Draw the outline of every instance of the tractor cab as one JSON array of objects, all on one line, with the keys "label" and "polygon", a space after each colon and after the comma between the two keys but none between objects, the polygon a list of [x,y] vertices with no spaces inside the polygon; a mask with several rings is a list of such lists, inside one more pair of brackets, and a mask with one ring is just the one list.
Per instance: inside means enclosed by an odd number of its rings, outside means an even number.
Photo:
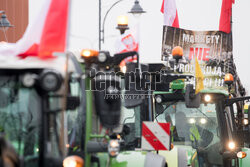
[{"label": "tractor cab", "polygon": [[[223,115],[223,105],[217,100],[211,100],[215,97],[219,99],[224,99],[227,95],[223,93],[201,93],[202,98],[199,107],[193,108],[187,107],[185,100],[184,95],[178,99],[174,99],[172,100],[169,98],[171,93],[167,92],[157,92],[157,91],[153,93],[155,97],[154,108],[154,121],[159,122],[167,122],[171,123],[171,141],[174,147],[170,152],[162,153],[166,155],[168,163],[174,163],[171,165],[175,166],[180,163],[182,164],[196,166],[223,166],[223,158],[221,153],[224,148],[229,149],[225,143],[229,143],[231,141],[222,139],[226,139],[224,135],[232,135],[230,134],[221,134],[222,129],[220,120]],[[178,155],[175,161],[170,160],[175,151]],[[182,156],[186,154],[189,156]],[[205,101],[209,99],[209,102]]]},{"label": "tractor cab", "polygon": [[[28,57],[24,59],[20,59],[15,57],[11,57],[1,62],[0,71],[0,118],[0,136],[1,162],[6,166],[12,165],[28,167],[61,166],[69,161],[77,161],[66,157],[82,150],[83,146],[81,141],[82,135],[82,125],[83,107],[81,103],[81,83],[78,78],[81,74],[81,70],[79,70],[77,62],[72,54],[61,54],[50,60],[42,60],[36,57]],[[80,157],[84,154],[79,154],[78,159],[79,163],[83,163]]]}]

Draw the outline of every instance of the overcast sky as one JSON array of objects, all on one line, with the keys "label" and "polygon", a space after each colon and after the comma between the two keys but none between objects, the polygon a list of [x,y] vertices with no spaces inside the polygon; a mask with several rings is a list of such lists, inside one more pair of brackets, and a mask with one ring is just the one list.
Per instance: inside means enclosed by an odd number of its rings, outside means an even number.
[{"label": "overcast sky", "polygon": [[[82,50],[80,49],[87,48],[98,49],[98,0],[72,0],[71,12],[70,41],[69,49],[73,51]],[[141,15],[140,20],[140,60],[145,63],[152,62],[160,62],[161,58],[162,27],[163,25],[163,16],[160,11],[162,0],[139,0],[142,7],[147,13]],[[249,54],[250,44],[249,40],[250,38],[250,9],[249,11],[250,4],[250,0],[235,0],[236,2],[233,6],[233,51],[237,70],[245,87],[250,91],[250,72],[248,62],[250,63],[250,52]],[[221,0],[176,0],[178,8],[178,13],[180,18],[186,18],[184,19],[180,19],[180,24],[184,28],[195,30],[215,30],[214,22],[220,13],[221,4]],[[129,26],[131,30],[136,24],[136,20],[132,15],[127,13],[131,8],[133,6],[134,0],[123,0],[114,7],[110,12],[107,17],[105,25],[105,42],[102,46],[102,49],[108,50],[113,54],[115,49],[114,47],[115,41],[119,34],[118,30],[115,29],[117,22],[117,16],[122,15],[127,15],[129,18]],[[39,10],[41,1],[34,0],[30,0],[30,19],[32,19]],[[117,0],[102,0],[102,20],[109,7]],[[203,19],[205,17],[208,19]]]}]

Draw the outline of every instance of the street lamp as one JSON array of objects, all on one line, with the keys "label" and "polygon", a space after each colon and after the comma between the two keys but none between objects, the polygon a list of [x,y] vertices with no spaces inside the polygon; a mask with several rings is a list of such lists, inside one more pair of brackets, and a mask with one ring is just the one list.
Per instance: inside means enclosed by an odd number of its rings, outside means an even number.
[{"label": "street lamp", "polygon": [[8,41],[6,33],[6,31],[9,27],[13,27],[14,26],[10,24],[9,20],[8,20],[6,15],[5,12],[6,11],[0,11],[0,14],[3,14],[1,15],[0,24],[0,29],[3,30],[4,36],[5,36],[5,40]]},{"label": "street lamp", "polygon": [[118,21],[118,25],[117,25],[116,29],[119,29],[120,30],[120,34],[124,34],[124,33],[128,28],[129,30],[128,23],[128,17],[126,16],[118,16],[117,23]]},{"label": "street lamp", "polygon": [[[132,13],[136,18],[137,19],[137,23],[136,23],[137,25],[136,27],[137,39],[138,44],[140,40],[139,30],[140,32],[140,25],[139,18],[142,13],[146,13],[142,8],[140,5],[138,0],[135,0],[134,4],[132,8],[128,13]],[[139,51],[139,46],[141,45],[138,45],[138,53]]]},{"label": "street lamp", "polygon": [[145,11],[143,11],[142,7],[140,5],[138,0],[135,0],[134,4],[132,8],[128,13],[131,13],[135,16],[139,16],[143,13],[145,13]]},{"label": "street lamp", "polygon": [[5,31],[6,30],[10,27],[12,27],[14,26],[10,24],[9,20],[8,20],[6,15],[5,12],[6,11],[0,11],[0,14],[2,14],[0,21],[0,28]]}]

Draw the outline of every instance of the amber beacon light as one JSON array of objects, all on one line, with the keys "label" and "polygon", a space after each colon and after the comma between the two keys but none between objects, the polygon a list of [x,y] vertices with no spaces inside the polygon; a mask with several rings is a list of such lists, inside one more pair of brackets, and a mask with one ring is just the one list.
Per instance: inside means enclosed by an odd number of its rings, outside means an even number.
[{"label": "amber beacon light", "polygon": [[98,54],[98,51],[89,49],[83,49],[81,52],[81,56],[86,58],[89,57],[98,56],[99,52]]},{"label": "amber beacon light", "polygon": [[230,85],[233,83],[234,79],[232,74],[228,73],[227,73],[224,78],[224,80],[225,84]]},{"label": "amber beacon light", "polygon": [[183,48],[179,46],[177,46],[173,48],[172,53],[173,58],[175,59],[177,63],[178,63],[181,58],[182,60],[183,54]]}]

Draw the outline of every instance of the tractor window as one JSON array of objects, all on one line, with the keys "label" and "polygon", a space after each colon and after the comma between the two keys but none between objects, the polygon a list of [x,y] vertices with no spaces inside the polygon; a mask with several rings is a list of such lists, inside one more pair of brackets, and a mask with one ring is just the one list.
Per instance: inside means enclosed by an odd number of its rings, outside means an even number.
[{"label": "tractor window", "polygon": [[[85,108],[84,108],[81,103],[80,106],[75,110],[68,110],[67,113],[67,119],[68,137],[68,146],[71,151],[74,151],[82,149],[81,152],[84,148],[83,149],[84,139],[84,135],[83,135],[85,123],[84,116],[84,112]],[[81,98],[82,98],[80,83],[78,82],[71,82],[70,85],[70,92],[72,96],[78,96]],[[79,100],[81,101],[83,100]]]},{"label": "tractor window", "polygon": [[[85,123],[83,122],[84,116],[84,110],[82,106],[78,107],[74,110],[68,110],[62,114],[61,110],[63,106],[63,100],[65,99],[61,98],[51,97],[50,100],[50,107],[51,111],[60,109],[60,112],[55,113],[51,113],[49,117],[50,121],[49,120],[50,130],[50,141],[51,139],[50,149],[51,153],[55,156],[59,156],[62,151],[66,149],[70,152],[81,151],[83,150],[84,138],[83,136],[84,128]],[[71,96],[79,96],[81,99],[81,90],[79,82],[75,81],[76,82],[70,82],[69,87],[69,91]],[[65,143],[64,147],[60,146],[62,139],[64,139],[63,143]],[[64,133],[61,132],[62,125],[64,128]],[[64,116],[64,119],[62,119],[62,116]]]},{"label": "tractor window", "polygon": [[117,133],[121,133],[121,135],[125,142],[126,148],[128,150],[133,150],[134,148],[138,148],[140,147],[141,129],[142,117],[141,110],[141,106],[139,106],[131,108],[126,108],[125,105],[125,98],[130,98],[125,96],[125,82],[122,81],[121,84],[121,97],[122,102],[121,109],[121,117],[120,121],[119,132]]},{"label": "tractor window", "polygon": [[141,119],[140,106],[130,109],[124,108],[126,107],[122,106],[122,110],[121,123],[123,131],[122,132],[122,136],[125,142],[127,149],[133,149],[139,147],[139,140],[141,136]]},{"label": "tractor window", "polygon": [[18,76],[0,76],[0,134],[6,138],[8,142],[10,142],[14,147],[19,156],[24,157],[27,159],[34,157],[38,157],[39,151],[38,140],[39,130],[40,124],[39,119],[41,111],[41,100],[37,93],[34,89],[25,88],[21,88]]},{"label": "tractor window", "polygon": [[225,110],[225,117],[227,124],[226,122],[227,127],[227,131],[228,131],[229,138],[232,138],[232,134],[235,129],[235,126],[234,113],[231,113],[235,111],[234,110],[230,110],[234,108],[229,109],[231,108],[230,107],[226,107]]},{"label": "tractor window", "polygon": [[[49,97],[49,106],[50,112],[46,114],[48,115],[45,117],[47,117],[48,135],[46,142],[47,148],[47,154],[50,154],[54,156],[55,157],[59,157],[65,149],[65,148],[60,146],[60,143],[66,141],[66,137],[67,131],[63,131],[65,132],[63,134],[61,130],[62,125],[65,127],[67,127],[67,123],[66,125],[64,120],[64,123],[62,117],[63,116],[65,120],[66,116],[66,113],[62,113],[60,109],[62,109],[62,98]],[[58,110],[57,112],[52,112],[55,111]]]}]

